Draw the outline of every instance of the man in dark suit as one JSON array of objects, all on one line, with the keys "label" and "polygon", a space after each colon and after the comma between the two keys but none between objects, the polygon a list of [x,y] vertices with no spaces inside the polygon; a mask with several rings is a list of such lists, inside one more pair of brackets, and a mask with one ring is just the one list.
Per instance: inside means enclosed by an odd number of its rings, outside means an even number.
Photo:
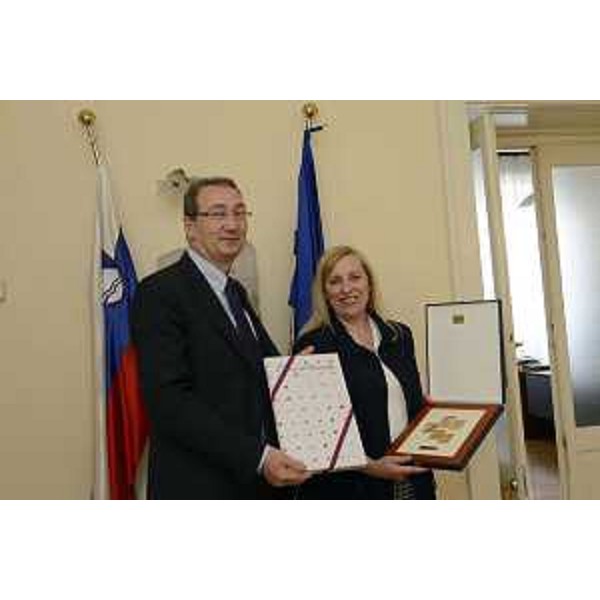
[{"label": "man in dark suit", "polygon": [[138,353],[142,388],[151,423],[149,478],[149,498],[251,498],[270,497],[275,488],[303,483],[308,476],[304,465],[278,449],[262,357],[277,354],[277,350],[248,301],[243,287],[227,275],[246,240],[248,211],[241,193],[234,181],[226,177],[193,180],[184,198],[184,228],[189,247],[177,263],[148,277],[139,285],[132,311],[132,335]]}]

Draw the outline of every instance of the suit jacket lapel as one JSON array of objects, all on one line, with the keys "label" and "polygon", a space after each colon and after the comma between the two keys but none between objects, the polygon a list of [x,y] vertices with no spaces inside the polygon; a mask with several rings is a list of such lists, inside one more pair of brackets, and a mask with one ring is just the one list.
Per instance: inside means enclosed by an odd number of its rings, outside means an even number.
[{"label": "suit jacket lapel", "polygon": [[206,313],[208,323],[215,328],[220,335],[235,349],[237,353],[249,363],[253,365],[254,361],[244,351],[235,329],[217,297],[204,276],[185,252],[184,253],[179,264],[185,276],[190,282],[202,304],[198,309],[199,311],[204,309]]}]

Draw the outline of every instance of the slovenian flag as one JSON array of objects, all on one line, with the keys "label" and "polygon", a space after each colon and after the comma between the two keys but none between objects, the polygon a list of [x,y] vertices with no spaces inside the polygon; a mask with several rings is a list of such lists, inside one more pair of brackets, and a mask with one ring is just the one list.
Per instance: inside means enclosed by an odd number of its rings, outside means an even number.
[{"label": "slovenian flag", "polygon": [[305,128],[303,139],[302,157],[298,181],[297,224],[294,241],[294,252],[296,259],[295,270],[291,286],[288,303],[294,310],[293,322],[294,338],[298,336],[299,331],[308,321],[312,312],[311,288],[317,265],[324,249],[316,173],[311,143],[311,136],[313,132],[321,130],[323,126],[315,126]]},{"label": "slovenian flag", "polygon": [[99,164],[97,176],[97,211],[94,262],[94,280],[93,291],[96,373],[96,437],[95,482],[93,495],[94,499],[135,499],[135,489],[138,467],[146,444],[148,423],[140,392],[136,357],[130,338],[129,311],[137,283],[136,273],[124,235],[118,219],[106,165]]}]

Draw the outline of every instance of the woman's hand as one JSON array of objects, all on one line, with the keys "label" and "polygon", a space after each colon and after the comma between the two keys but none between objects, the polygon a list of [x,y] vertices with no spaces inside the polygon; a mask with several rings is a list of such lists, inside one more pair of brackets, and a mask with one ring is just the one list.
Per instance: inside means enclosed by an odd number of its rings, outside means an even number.
[{"label": "woman's hand", "polygon": [[429,469],[414,466],[409,464],[412,460],[411,456],[384,456],[376,460],[368,459],[368,465],[363,468],[363,472],[369,476],[394,481],[402,481],[414,475],[427,472]]},{"label": "woman's hand", "polygon": [[314,353],[315,349],[314,345],[309,345],[304,348],[299,352],[296,354],[299,356],[304,356],[309,355]]}]

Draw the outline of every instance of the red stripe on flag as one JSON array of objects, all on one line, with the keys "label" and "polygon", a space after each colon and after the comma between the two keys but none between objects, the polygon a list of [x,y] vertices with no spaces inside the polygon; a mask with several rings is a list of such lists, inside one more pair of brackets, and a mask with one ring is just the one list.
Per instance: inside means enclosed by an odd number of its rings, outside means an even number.
[{"label": "red stripe on flag", "polygon": [[144,449],[148,433],[148,421],[145,407],[142,400],[138,374],[137,357],[134,348],[130,345],[123,354],[121,364],[107,394],[107,433],[108,475],[111,499],[135,499],[135,485],[138,465]]}]

